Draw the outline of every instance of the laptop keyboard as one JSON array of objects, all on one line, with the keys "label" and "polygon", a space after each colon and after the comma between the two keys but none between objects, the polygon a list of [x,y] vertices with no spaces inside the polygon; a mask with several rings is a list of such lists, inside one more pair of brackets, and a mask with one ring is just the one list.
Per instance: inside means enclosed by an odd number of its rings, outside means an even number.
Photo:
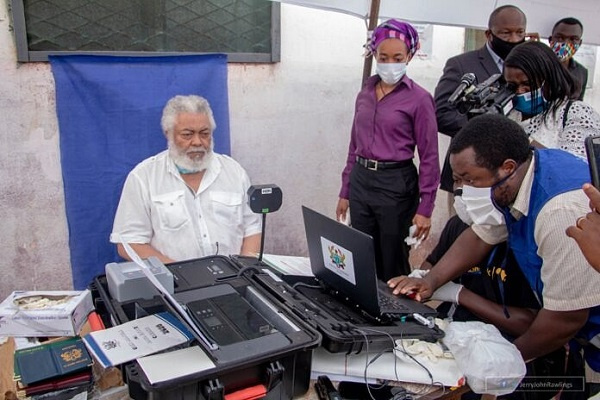
[{"label": "laptop keyboard", "polygon": [[380,293],[379,302],[380,307],[383,311],[388,312],[392,310],[398,312],[406,312],[410,311],[408,307],[401,303],[399,299],[389,293],[387,293],[383,290],[380,289],[379,292]]}]

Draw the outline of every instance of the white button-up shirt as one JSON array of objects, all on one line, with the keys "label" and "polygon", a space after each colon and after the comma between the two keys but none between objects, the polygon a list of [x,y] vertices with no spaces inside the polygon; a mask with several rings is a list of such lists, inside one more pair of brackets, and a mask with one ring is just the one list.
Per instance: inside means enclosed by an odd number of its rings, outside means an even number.
[{"label": "white button-up shirt", "polygon": [[129,174],[126,180],[116,214],[110,241],[115,244],[124,241],[139,244],[149,244],[163,254],[177,261],[217,254],[227,255],[240,253],[243,238],[262,232],[260,215],[252,213],[248,205],[247,191],[251,184],[247,173],[236,161],[225,155],[215,154],[201,181],[200,187],[195,193],[187,186],[166,150],[141,162]]},{"label": "white button-up shirt", "polygon": [[[537,254],[542,258],[541,277],[543,284],[543,300],[544,308],[555,311],[569,311],[592,307],[600,305],[600,274],[593,269],[588,263],[574,240],[565,234],[566,228],[574,224],[577,218],[589,213],[589,201],[582,190],[578,189],[559,194],[552,198],[542,207],[535,221],[534,232],[534,238],[538,248]],[[511,214],[518,219],[528,214],[534,177],[536,159],[533,159],[524,177],[515,201],[511,206]],[[481,239],[490,244],[499,243],[507,239],[508,235],[505,225],[494,226],[472,225],[472,229]]]}]

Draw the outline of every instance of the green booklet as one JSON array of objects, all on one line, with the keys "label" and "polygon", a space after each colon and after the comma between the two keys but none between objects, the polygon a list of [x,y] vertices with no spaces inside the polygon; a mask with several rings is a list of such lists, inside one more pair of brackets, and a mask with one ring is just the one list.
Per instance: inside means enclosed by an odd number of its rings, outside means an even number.
[{"label": "green booklet", "polygon": [[27,348],[14,351],[14,374],[24,385],[28,385],[38,382],[67,375],[87,369],[92,365],[92,360],[80,336],[58,341]]}]

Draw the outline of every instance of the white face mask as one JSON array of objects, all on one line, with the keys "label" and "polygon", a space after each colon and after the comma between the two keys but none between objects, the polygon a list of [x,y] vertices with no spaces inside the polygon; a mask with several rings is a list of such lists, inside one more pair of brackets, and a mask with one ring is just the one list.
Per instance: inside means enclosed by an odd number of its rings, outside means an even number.
[{"label": "white face mask", "polygon": [[454,208],[456,212],[458,217],[466,224],[470,226],[471,225],[473,224],[473,221],[469,215],[467,211],[466,205],[461,195],[455,195],[454,198]]},{"label": "white face mask", "polygon": [[377,74],[379,75],[383,82],[389,85],[394,85],[399,82],[401,78],[406,74],[407,63],[377,63],[376,70]]},{"label": "white face mask", "polygon": [[483,188],[477,188],[463,184],[461,196],[455,196],[455,201],[454,205],[458,216],[467,224],[490,225],[495,226],[504,224],[504,216],[494,205],[491,198],[491,187]]}]

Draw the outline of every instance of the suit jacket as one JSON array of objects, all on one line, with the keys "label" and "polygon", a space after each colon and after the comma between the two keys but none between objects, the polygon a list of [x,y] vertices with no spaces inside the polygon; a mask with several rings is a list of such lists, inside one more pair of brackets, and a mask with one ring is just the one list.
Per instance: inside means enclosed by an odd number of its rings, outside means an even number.
[{"label": "suit jacket", "polygon": [[[452,137],[465,125],[468,120],[466,114],[460,114],[453,105],[448,104],[448,99],[459,85],[462,77],[466,73],[472,72],[476,75],[478,84],[482,82],[494,74],[501,73],[496,63],[490,54],[486,46],[482,48],[459,55],[453,57],[447,60],[443,73],[435,89],[435,94],[436,114],[439,132]],[[447,154],[441,177],[441,189],[452,192],[453,183],[451,170],[448,161],[448,156]]]}]

